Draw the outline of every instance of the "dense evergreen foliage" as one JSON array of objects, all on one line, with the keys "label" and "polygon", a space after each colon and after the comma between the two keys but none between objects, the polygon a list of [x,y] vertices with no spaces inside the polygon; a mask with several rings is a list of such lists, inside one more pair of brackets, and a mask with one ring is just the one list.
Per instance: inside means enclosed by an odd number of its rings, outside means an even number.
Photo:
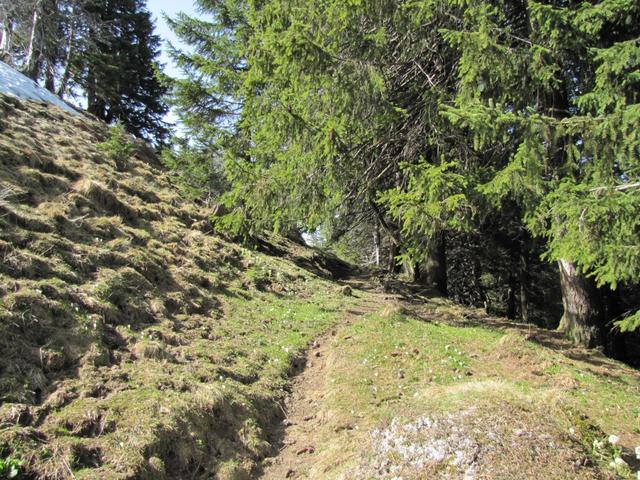
[{"label": "dense evergreen foliage", "polygon": [[121,121],[130,133],[158,144],[166,142],[169,131],[164,119],[168,109],[164,99],[167,88],[160,82],[158,61],[160,39],[154,33],[154,26],[144,0],[0,0],[0,56],[37,81],[42,81],[47,89],[65,98],[86,98],[88,112],[109,123]]},{"label": "dense evergreen foliage", "polygon": [[[200,0],[198,4],[207,17],[196,19],[182,16],[174,20],[174,29],[194,50],[174,53],[188,75],[175,89],[175,100],[191,135],[223,156],[229,188],[222,198],[232,212],[217,221],[219,226],[247,236],[267,228],[285,232],[320,229],[329,243],[347,251],[350,243],[360,259],[379,264],[381,249],[392,258],[391,269],[403,265],[415,278],[447,291],[447,277],[465,297],[516,317],[553,326],[554,322],[532,313],[537,290],[548,305],[558,284],[549,280],[554,264],[559,266],[565,314],[560,325],[575,341],[587,345],[612,344],[611,320],[620,320],[623,331],[637,328],[640,318],[635,307],[620,307],[620,291],[632,291],[640,278],[639,122],[640,118],[640,6],[634,1],[565,2],[454,0],[391,1],[387,0],[305,1]],[[488,247],[495,252],[494,259],[478,253]]]}]

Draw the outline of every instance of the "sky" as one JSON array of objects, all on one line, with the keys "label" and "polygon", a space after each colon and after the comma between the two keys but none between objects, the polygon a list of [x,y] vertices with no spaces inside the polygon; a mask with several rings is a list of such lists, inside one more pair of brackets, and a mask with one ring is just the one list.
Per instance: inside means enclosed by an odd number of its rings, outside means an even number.
[{"label": "sky", "polygon": [[[177,13],[182,12],[191,15],[196,15],[198,14],[192,0],[147,0],[147,7],[153,15],[156,25],[156,32],[162,39],[160,62],[165,65],[164,72],[172,77],[179,77],[180,73],[167,53],[167,43],[169,42],[175,46],[180,48],[180,43],[164,19],[164,13],[170,17],[175,17]],[[176,125],[177,129],[176,134],[181,135],[179,124],[179,120],[173,112],[169,112],[166,117],[166,121]]]},{"label": "sky", "polygon": [[191,15],[198,15],[192,0],[147,0],[147,6],[156,21],[156,33],[162,38],[163,42],[162,48],[161,63],[166,64],[165,71],[169,76],[177,76],[179,73],[171,61],[167,53],[166,42],[170,42],[179,47],[179,43],[176,37],[166,23],[163,17],[163,13],[173,18],[179,12],[184,12]]}]

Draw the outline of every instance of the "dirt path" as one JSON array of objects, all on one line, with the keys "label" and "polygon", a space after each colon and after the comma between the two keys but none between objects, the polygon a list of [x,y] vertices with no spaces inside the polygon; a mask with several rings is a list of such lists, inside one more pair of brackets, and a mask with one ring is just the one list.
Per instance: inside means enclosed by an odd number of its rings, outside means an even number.
[{"label": "dirt path", "polygon": [[259,478],[267,480],[306,478],[301,472],[314,463],[316,454],[316,446],[314,440],[314,433],[329,421],[322,407],[328,380],[327,371],[333,342],[340,337],[342,329],[367,314],[378,310],[395,297],[381,292],[369,296],[361,306],[346,313],[343,323],[317,339],[307,353],[304,370],[293,380],[292,393],[286,400],[286,418],[283,423],[283,438],[278,455],[265,460],[263,473]]},{"label": "dirt path", "polygon": [[[358,306],[345,312],[341,323],[312,343],[303,368],[291,382],[292,390],[283,407],[286,418],[274,432],[277,454],[261,463],[262,471],[253,478],[272,480],[311,480],[335,478],[540,478],[611,479],[611,467],[597,463],[599,457],[589,457],[577,428],[588,428],[606,442],[609,435],[622,433],[617,425],[601,431],[596,424],[577,422],[571,412],[575,404],[572,395],[580,388],[597,398],[603,392],[618,392],[619,386],[610,387],[612,372],[593,387],[581,378],[594,382],[605,374],[597,371],[590,361],[603,362],[620,375],[623,368],[585,351],[589,358],[575,360],[575,355],[559,354],[554,347],[544,349],[548,332],[529,328],[518,328],[475,310],[458,307],[436,298],[414,301],[415,294],[382,286],[363,281],[354,290]],[[542,364],[561,369],[559,374],[531,373]],[[604,408],[622,408],[614,401],[606,401],[592,414],[595,419]],[[636,470],[632,451],[627,446],[623,457]],[[618,385],[628,382],[632,375],[626,370]],[[532,389],[526,396],[519,390],[523,384]],[[624,439],[625,445],[636,446],[635,440]],[[630,399],[635,389],[631,385],[627,390]],[[403,312],[397,321],[394,312]],[[485,351],[477,343],[490,346]],[[487,328],[476,328],[474,322]]]}]

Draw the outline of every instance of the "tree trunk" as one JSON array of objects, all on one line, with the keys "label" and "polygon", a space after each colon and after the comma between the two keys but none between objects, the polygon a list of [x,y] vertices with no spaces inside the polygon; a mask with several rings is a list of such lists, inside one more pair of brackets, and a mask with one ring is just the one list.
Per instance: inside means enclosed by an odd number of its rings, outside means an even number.
[{"label": "tree trunk", "polygon": [[566,260],[559,260],[560,279],[564,309],[564,313],[558,329],[566,334],[576,344],[589,348],[605,345],[604,313],[600,295],[594,282],[579,271],[575,264]]},{"label": "tree trunk", "polygon": [[520,309],[521,319],[523,323],[530,323],[529,300],[529,271],[528,250],[525,245],[520,249],[519,260],[519,269],[520,299]]},{"label": "tree trunk", "polygon": [[41,1],[39,0],[34,5],[32,20],[31,31],[25,59],[24,74],[36,81],[39,73],[37,67],[38,63],[36,57],[36,45],[35,47],[36,36],[40,15],[40,7]]},{"label": "tree trunk", "polygon": [[[605,354],[608,356],[624,362],[628,364],[630,359],[625,339],[626,334],[619,331],[619,329],[613,329],[607,332],[605,350]],[[605,318],[609,320],[621,318],[624,314],[624,310],[622,303],[619,287],[614,290],[607,288],[602,290],[603,303],[605,307],[606,314]]]},{"label": "tree trunk", "polygon": [[397,262],[396,257],[398,254],[398,245],[392,240],[389,247],[388,268],[388,273],[398,273],[399,269],[399,266]]},{"label": "tree trunk", "polygon": [[[75,21],[72,20],[68,37],[64,63],[64,69],[56,94],[62,98],[66,95],[69,81],[71,76],[71,61],[73,53],[73,49],[75,40]],[[74,10],[72,6],[71,17],[74,15]]]},{"label": "tree trunk", "polygon": [[419,268],[418,276],[422,282],[431,286],[435,286],[440,293],[445,296],[447,295],[447,270],[445,237],[443,233],[438,233],[432,241],[428,253],[428,255],[423,268]]},{"label": "tree trunk", "polygon": [[45,82],[45,88],[50,92],[55,94],[56,89],[55,86],[55,66],[50,63],[50,61],[47,61],[44,68]]},{"label": "tree trunk", "polygon": [[13,64],[12,63],[11,51],[13,47],[13,20],[9,17],[2,26],[0,38],[0,56],[2,56],[1,60],[2,60],[9,64]]},{"label": "tree trunk", "polygon": [[102,117],[103,112],[101,110],[100,103],[97,94],[97,80],[92,67],[89,67],[89,70],[87,76],[86,92],[87,100],[87,110],[90,114],[94,115],[99,118],[103,118]]},{"label": "tree trunk", "polygon": [[507,303],[507,318],[511,320],[516,320],[516,292],[517,286],[516,277],[513,272],[511,272],[509,278],[508,296]]},{"label": "tree trunk", "polygon": [[380,267],[380,230],[378,222],[376,220],[373,237],[374,245],[374,260],[376,267]]},{"label": "tree trunk", "polygon": [[1,53],[7,50],[7,46],[9,33],[8,26],[7,26],[3,24],[1,28],[0,29],[0,53]]}]

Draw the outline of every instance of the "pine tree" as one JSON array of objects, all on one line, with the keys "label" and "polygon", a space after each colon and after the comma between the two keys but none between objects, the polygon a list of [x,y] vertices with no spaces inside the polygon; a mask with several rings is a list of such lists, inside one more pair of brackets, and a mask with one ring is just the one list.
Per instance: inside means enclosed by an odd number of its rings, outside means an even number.
[{"label": "pine tree", "polygon": [[142,0],[91,0],[82,7],[90,23],[85,28],[80,49],[74,55],[72,61],[75,66],[74,80],[81,86],[86,94],[89,112],[108,123],[119,121],[124,124],[128,132],[161,145],[167,139],[168,130],[164,117],[168,110],[163,98],[168,89],[160,82],[158,59],[160,39],[153,33],[154,27],[150,14]]},{"label": "pine tree", "polygon": [[638,157],[638,27],[631,19],[638,17],[639,7],[636,2],[601,1],[595,4],[555,2],[497,3],[465,2],[466,12],[460,29],[447,31],[447,39],[460,50],[459,89],[455,105],[446,109],[446,115],[452,123],[471,132],[477,150],[503,149],[510,152],[506,163],[493,165],[492,178],[479,189],[497,202],[509,197],[519,204],[532,232],[549,239],[547,258],[558,261],[561,269],[565,313],[560,327],[578,343],[590,346],[604,343],[606,333],[599,293],[594,282],[614,287],[618,281],[638,281],[638,220],[639,206],[637,189]]}]

